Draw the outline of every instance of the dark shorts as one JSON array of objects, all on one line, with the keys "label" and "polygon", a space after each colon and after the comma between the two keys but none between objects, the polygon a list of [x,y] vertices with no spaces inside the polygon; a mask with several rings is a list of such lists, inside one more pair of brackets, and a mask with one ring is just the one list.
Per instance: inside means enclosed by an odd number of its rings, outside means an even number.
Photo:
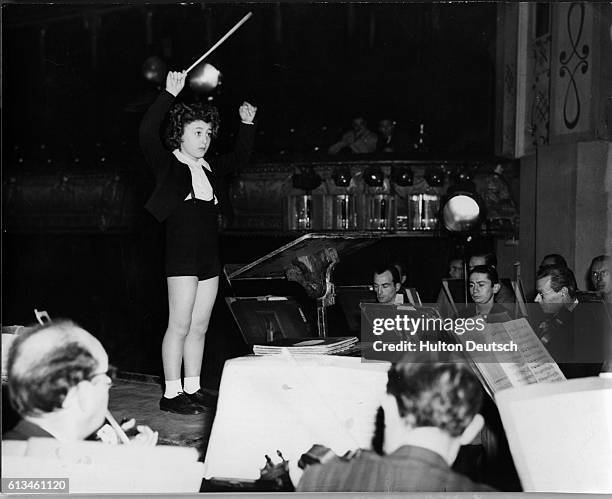
[{"label": "dark shorts", "polygon": [[166,221],[166,248],[165,271],[166,277],[179,276],[197,276],[199,281],[218,276],[220,272],[220,264],[218,252],[218,226],[217,209],[212,201],[206,201],[190,199],[182,203],[170,216]]}]

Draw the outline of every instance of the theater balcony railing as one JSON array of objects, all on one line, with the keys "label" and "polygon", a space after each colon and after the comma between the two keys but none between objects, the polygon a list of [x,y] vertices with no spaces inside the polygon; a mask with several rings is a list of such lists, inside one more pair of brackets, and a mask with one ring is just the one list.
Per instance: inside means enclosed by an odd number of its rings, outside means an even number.
[{"label": "theater balcony railing", "polygon": [[[296,161],[290,158],[272,162],[255,161],[228,179],[227,187],[234,215],[226,217],[222,231],[226,236],[257,235],[288,237],[314,231],[373,231],[384,236],[435,237],[443,235],[437,222],[437,213],[447,188],[460,179],[471,178],[486,206],[487,220],[482,229],[488,236],[510,238],[518,234],[519,217],[517,204],[519,171],[517,163],[494,157],[466,157],[438,158],[431,155],[406,158],[390,158],[373,156],[325,157]],[[24,233],[129,233],[145,214],[143,206],[153,186],[153,179],[147,176],[140,159],[133,158],[128,164],[109,161],[96,167],[66,163],[56,168],[24,168],[20,165],[5,165],[3,179],[3,225],[5,231]]]},{"label": "theater balcony railing", "polygon": [[229,193],[233,209],[233,221],[223,232],[229,236],[251,235],[255,233],[270,236],[300,235],[308,232],[343,231],[376,232],[383,236],[422,237],[438,237],[444,235],[438,223],[438,210],[448,187],[461,179],[470,178],[486,206],[487,219],[481,230],[487,235],[506,239],[518,235],[519,213],[515,200],[518,196],[518,165],[500,158],[436,158],[429,155],[405,159],[359,156],[305,161],[270,162],[253,164],[232,177],[229,183]]}]

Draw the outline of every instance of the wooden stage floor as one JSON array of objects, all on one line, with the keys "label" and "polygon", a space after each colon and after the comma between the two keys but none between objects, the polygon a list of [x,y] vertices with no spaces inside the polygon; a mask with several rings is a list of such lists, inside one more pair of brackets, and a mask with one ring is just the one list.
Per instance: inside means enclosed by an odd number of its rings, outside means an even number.
[{"label": "wooden stage floor", "polygon": [[[165,445],[176,445],[193,447],[197,449],[200,454],[200,460],[204,458],[215,413],[215,407],[197,415],[183,415],[165,412],[159,409],[159,401],[162,394],[162,385],[156,377],[129,373],[124,373],[114,382],[109,394],[109,409],[117,421],[134,418],[137,424],[148,425],[155,431],[159,431],[159,443]],[[216,395],[213,390],[205,389],[209,393]]]}]

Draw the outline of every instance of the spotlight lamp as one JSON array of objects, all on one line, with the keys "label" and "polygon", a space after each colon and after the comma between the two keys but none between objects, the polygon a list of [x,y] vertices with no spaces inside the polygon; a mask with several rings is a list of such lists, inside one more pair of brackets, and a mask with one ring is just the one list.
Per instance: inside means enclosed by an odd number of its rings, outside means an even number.
[{"label": "spotlight lamp", "polygon": [[315,172],[313,167],[308,167],[293,174],[292,179],[292,183],[293,187],[297,189],[301,189],[307,191],[311,191],[317,188],[321,184],[322,180],[320,176]]},{"label": "spotlight lamp", "polygon": [[345,187],[349,186],[352,177],[349,166],[338,166],[333,170],[332,177],[334,184],[338,187]]},{"label": "spotlight lamp", "polygon": [[379,187],[383,186],[384,180],[384,174],[380,167],[381,166],[368,166],[363,172],[363,177],[366,184],[372,187]]},{"label": "spotlight lamp", "polygon": [[454,184],[461,184],[471,182],[473,178],[473,174],[472,170],[468,167],[460,167],[452,173],[451,178]]},{"label": "spotlight lamp", "polygon": [[168,71],[166,63],[160,58],[156,56],[150,56],[143,62],[142,69],[142,73],[146,81],[157,84],[162,84],[166,77]]},{"label": "spotlight lamp", "polygon": [[199,65],[189,73],[188,79],[190,88],[197,92],[204,93],[208,93],[212,91],[220,85],[222,76],[219,70],[209,63],[205,63]]},{"label": "spotlight lamp", "polygon": [[484,203],[482,199],[470,185],[470,182],[450,187],[441,205],[440,216],[442,224],[448,231],[458,233],[465,233],[474,232],[478,230],[486,215],[486,211]]},{"label": "spotlight lamp", "polygon": [[440,168],[429,169],[425,174],[424,177],[429,186],[434,187],[439,187],[443,185],[444,181],[444,171]]},{"label": "spotlight lamp", "polygon": [[414,176],[412,171],[410,167],[404,166],[396,167],[395,165],[392,169],[392,173],[391,177],[393,182],[397,185],[402,187],[409,186],[413,185]]}]

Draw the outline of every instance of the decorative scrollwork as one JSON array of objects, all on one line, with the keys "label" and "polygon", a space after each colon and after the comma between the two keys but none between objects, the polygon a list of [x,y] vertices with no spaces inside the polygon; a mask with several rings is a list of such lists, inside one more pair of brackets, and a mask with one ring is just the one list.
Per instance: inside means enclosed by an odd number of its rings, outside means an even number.
[{"label": "decorative scrollwork", "polygon": [[[587,60],[590,50],[588,45],[584,44],[580,49],[579,45],[583,30],[585,14],[585,6],[581,3],[572,3],[568,9],[567,18],[567,29],[571,46],[571,53],[568,55],[565,51],[561,51],[559,59],[561,66],[559,72],[560,77],[564,78],[567,74],[569,77],[564,98],[563,117],[565,125],[569,130],[575,128],[580,118],[581,106],[579,93],[575,78],[575,74],[579,68],[583,75],[588,71],[589,63]],[[577,8],[578,10],[578,30],[574,37],[572,20]],[[575,105],[575,110],[572,117],[568,116],[570,112],[569,107],[570,98],[573,98]]]},{"label": "decorative scrollwork", "polygon": [[551,37],[547,35],[535,41],[533,45],[533,76],[531,110],[530,115],[531,119],[527,131],[531,136],[533,145],[544,145],[549,143],[550,100],[550,63]]}]

